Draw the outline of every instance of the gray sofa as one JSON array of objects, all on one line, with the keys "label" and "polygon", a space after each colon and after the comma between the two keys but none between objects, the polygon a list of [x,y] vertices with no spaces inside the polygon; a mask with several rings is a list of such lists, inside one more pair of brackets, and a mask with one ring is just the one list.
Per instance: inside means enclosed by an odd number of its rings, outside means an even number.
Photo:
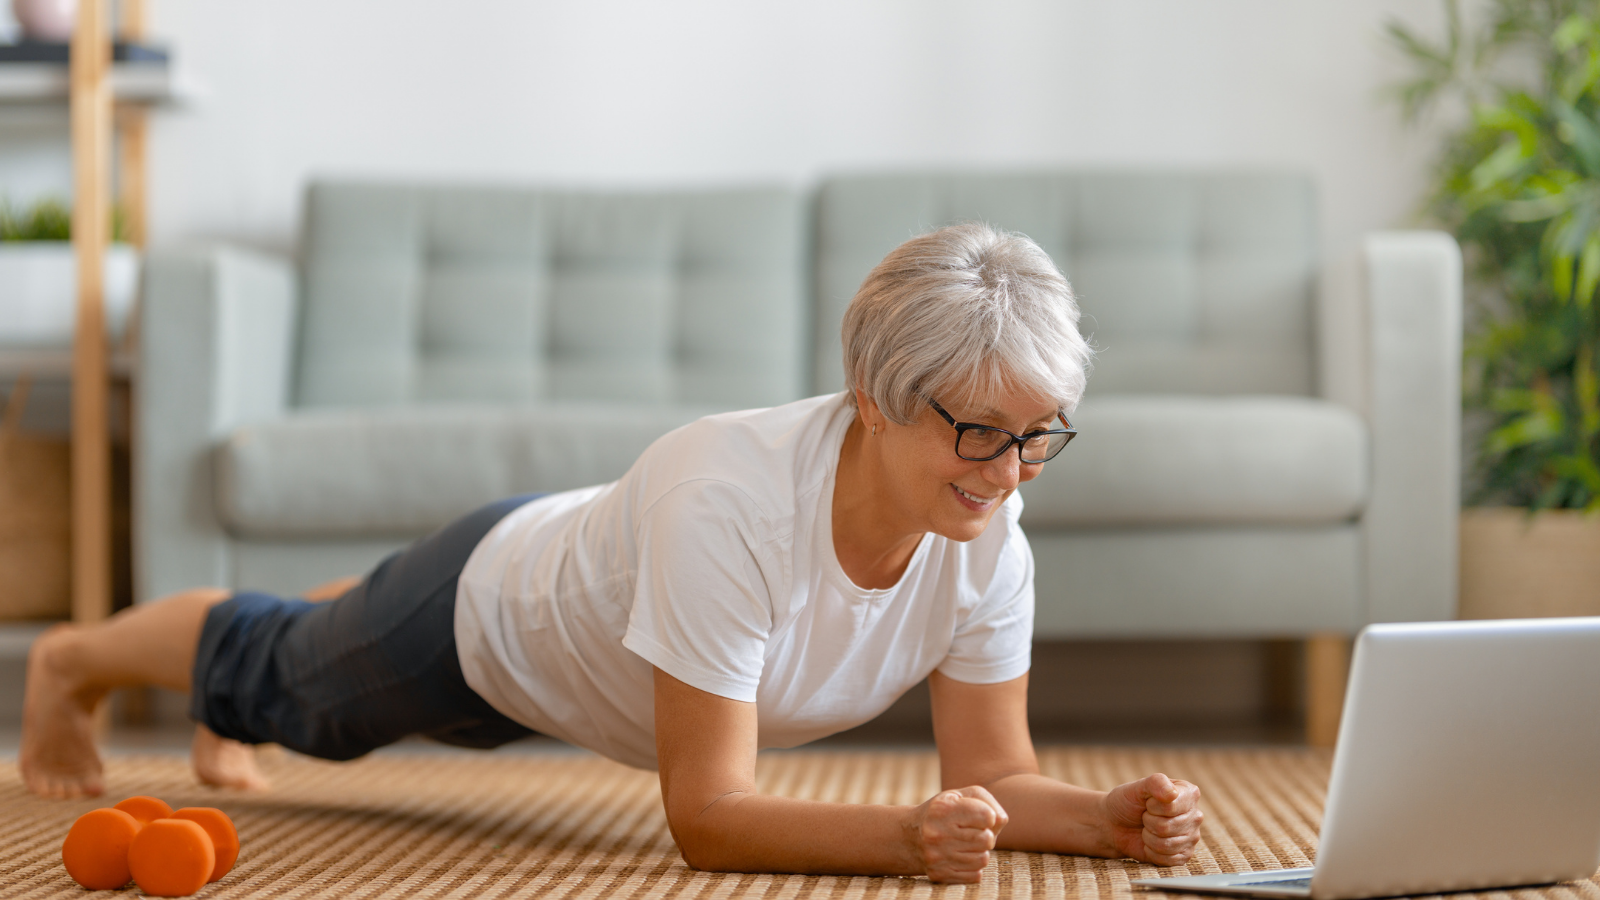
[{"label": "gray sofa", "polygon": [[[618,477],[652,438],[707,411],[775,404],[841,387],[838,327],[843,309],[869,267],[907,236],[954,220],[981,219],[1034,237],[1073,281],[1100,355],[1071,450],[1022,491],[1037,568],[1040,637],[1288,637],[1351,633],[1367,622],[1446,618],[1454,615],[1461,264],[1453,241],[1437,233],[1373,234],[1364,245],[1365,346],[1336,348],[1316,329],[1319,275],[1314,189],[1307,176],[1270,172],[1060,171],[1054,173],[882,175],[829,178],[811,195],[783,188],[637,193],[324,182],[309,189],[301,265],[231,249],[150,255],[142,311],[136,468],[137,596],[146,599],[202,583],[291,593],[371,565],[380,555],[486,501],[517,492],[571,488]],[[1363,359],[1366,408],[1350,409],[1322,396],[1317,359]]]}]

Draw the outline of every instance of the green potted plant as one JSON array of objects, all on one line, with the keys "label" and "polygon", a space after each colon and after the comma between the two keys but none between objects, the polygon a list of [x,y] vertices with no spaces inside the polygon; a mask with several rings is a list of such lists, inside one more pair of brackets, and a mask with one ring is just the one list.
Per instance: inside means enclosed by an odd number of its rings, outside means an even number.
[{"label": "green potted plant", "polygon": [[1458,237],[1467,261],[1471,301],[1463,395],[1468,421],[1476,423],[1476,459],[1462,521],[1462,616],[1600,613],[1600,330],[1600,3],[1595,0],[1492,0],[1477,26],[1466,25],[1456,0],[1445,0],[1447,28],[1443,41],[1431,41],[1396,22],[1387,31],[1414,67],[1414,77],[1397,87],[1403,111],[1410,121],[1443,104],[1458,104],[1466,119],[1446,136],[1427,204],[1427,214]]},{"label": "green potted plant", "polygon": [[[76,262],[71,243],[71,212],[63,202],[48,198],[22,209],[8,202],[0,203],[0,347],[39,349],[67,347],[71,345],[76,305]],[[136,293],[138,276],[138,257],[132,246],[114,242],[107,250],[105,262],[105,306],[109,333],[115,338],[122,334]],[[120,225],[113,221],[113,241],[120,237]]]}]

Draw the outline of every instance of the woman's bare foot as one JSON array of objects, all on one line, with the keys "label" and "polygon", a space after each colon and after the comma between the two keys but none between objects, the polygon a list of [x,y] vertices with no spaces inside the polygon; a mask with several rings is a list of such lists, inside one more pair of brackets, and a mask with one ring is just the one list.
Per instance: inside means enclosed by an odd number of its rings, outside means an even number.
[{"label": "woman's bare foot", "polygon": [[192,764],[199,781],[208,785],[250,791],[268,790],[270,784],[260,771],[256,760],[254,747],[218,736],[204,725],[197,725],[191,749]]},{"label": "woman's bare foot", "polygon": [[36,794],[57,799],[100,795],[104,789],[101,763],[94,743],[95,709],[106,693],[103,689],[91,689],[81,684],[71,660],[75,627],[61,624],[43,634],[33,642],[28,658],[19,767],[26,788]]}]

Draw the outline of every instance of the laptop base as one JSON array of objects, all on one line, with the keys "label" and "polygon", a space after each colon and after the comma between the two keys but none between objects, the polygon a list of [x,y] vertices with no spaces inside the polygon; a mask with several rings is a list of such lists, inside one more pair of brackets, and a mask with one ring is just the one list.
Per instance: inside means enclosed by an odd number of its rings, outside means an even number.
[{"label": "laptop base", "polygon": [[1310,898],[1310,879],[1314,870],[1310,866],[1280,870],[1244,873],[1235,873],[1132,880],[1131,884],[1161,890],[1269,898]]}]

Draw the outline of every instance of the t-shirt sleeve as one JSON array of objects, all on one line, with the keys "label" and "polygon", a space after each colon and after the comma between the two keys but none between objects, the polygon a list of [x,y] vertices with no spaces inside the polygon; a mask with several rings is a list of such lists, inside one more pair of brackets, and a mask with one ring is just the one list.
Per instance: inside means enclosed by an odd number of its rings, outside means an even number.
[{"label": "t-shirt sleeve", "polygon": [[1033,558],[1026,537],[1013,520],[1001,549],[992,575],[980,599],[958,623],[950,651],[938,668],[939,673],[956,680],[974,684],[993,684],[1017,678],[1029,671],[1034,617]]},{"label": "t-shirt sleeve", "polygon": [[634,598],[623,646],[678,680],[718,696],[745,702],[755,702],[773,618],[762,539],[764,522],[752,499],[731,485],[709,480],[679,484],[649,507],[638,522],[636,540],[638,565]]}]

